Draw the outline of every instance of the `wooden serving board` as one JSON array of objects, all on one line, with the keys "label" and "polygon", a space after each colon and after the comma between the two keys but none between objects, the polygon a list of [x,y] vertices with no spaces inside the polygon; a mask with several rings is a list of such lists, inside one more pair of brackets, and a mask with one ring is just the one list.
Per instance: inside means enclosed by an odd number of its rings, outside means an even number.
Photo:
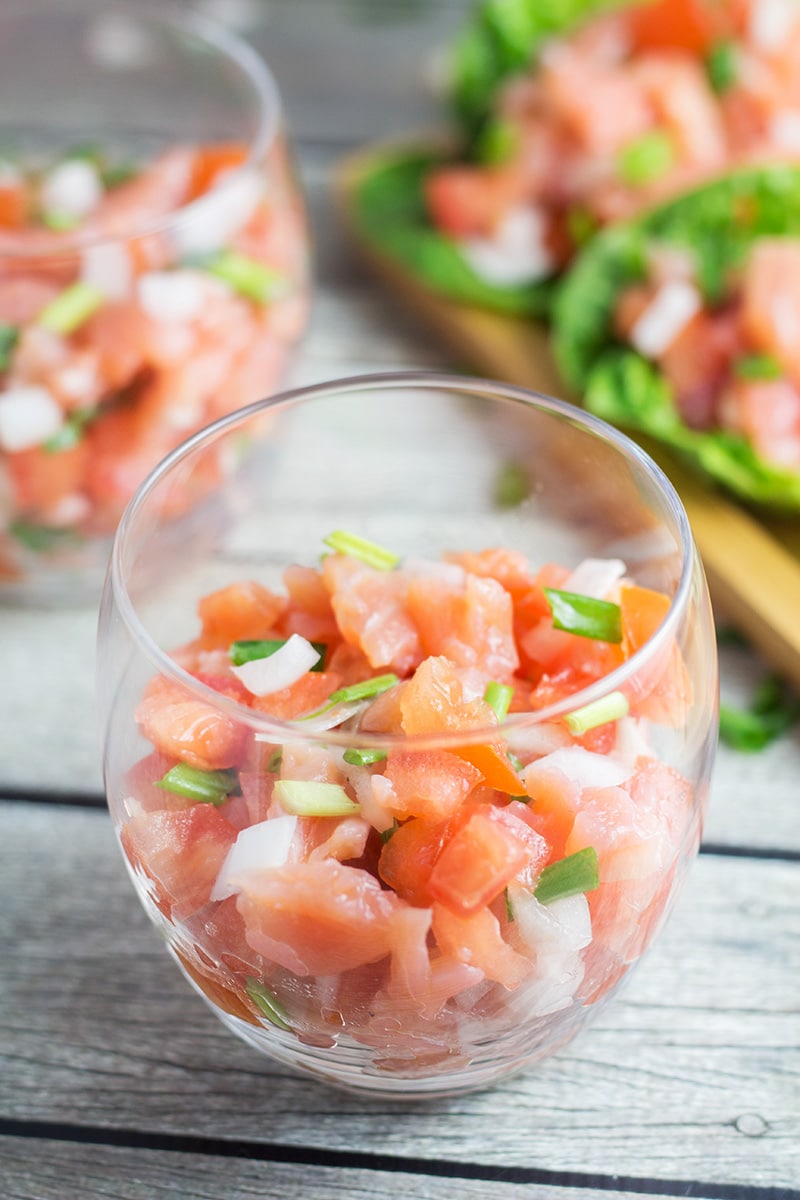
[{"label": "wooden serving board", "polygon": [[[638,439],[669,476],[685,505],[716,605],[776,669],[800,687],[800,521],[756,516],[699,478],[650,440]],[[408,272],[366,240],[355,218],[353,198],[360,179],[387,150],[378,146],[346,159],[338,169],[336,197],[340,214],[361,256],[428,332],[434,331],[461,361],[485,376],[574,401],[558,376],[544,326],[532,320],[508,316],[452,302],[427,290]]]}]

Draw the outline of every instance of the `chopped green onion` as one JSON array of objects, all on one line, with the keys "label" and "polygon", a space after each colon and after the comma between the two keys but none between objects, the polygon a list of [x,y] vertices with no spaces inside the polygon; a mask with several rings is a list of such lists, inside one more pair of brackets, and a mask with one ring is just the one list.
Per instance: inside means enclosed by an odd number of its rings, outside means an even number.
[{"label": "chopped green onion", "polygon": [[238,776],[236,770],[204,770],[185,763],[179,763],[168,771],[160,780],[156,781],[156,786],[166,791],[183,796],[200,803],[210,803],[218,807],[232,794],[238,791]]},{"label": "chopped green onion", "polygon": [[259,304],[266,304],[286,290],[286,276],[263,263],[233,251],[225,251],[202,263],[204,269],[227,284],[231,289],[247,299]]},{"label": "chopped green onion", "polygon": [[395,817],[391,826],[381,832],[379,836],[382,844],[386,844],[397,830],[399,827],[399,823]]},{"label": "chopped green onion", "polygon": [[323,539],[324,543],[337,553],[353,557],[378,570],[391,570],[399,563],[399,556],[375,543],[343,530],[338,530]]},{"label": "chopped green onion", "polygon": [[500,470],[494,483],[494,499],[498,507],[506,509],[518,507],[529,497],[531,489],[528,474],[522,466],[513,462],[507,462]]},{"label": "chopped green onion", "polygon": [[340,703],[349,703],[373,697],[387,690],[399,682],[398,676],[392,673],[387,673],[355,684],[338,689],[329,696],[329,703],[333,704]]},{"label": "chopped green onion", "polygon": [[486,687],[483,698],[493,710],[499,723],[503,722],[509,711],[514,692],[512,687],[491,681]]},{"label": "chopped green onion", "polygon": [[791,694],[786,684],[776,674],[768,674],[757,688],[748,710],[738,710],[726,704],[720,705],[720,739],[739,752],[752,753],[760,751],[787,731],[800,717],[800,699]]},{"label": "chopped green onion", "polygon": [[519,136],[514,124],[506,120],[500,119],[494,119],[486,124],[478,138],[475,149],[475,157],[478,162],[491,166],[501,165],[510,161],[514,155],[519,144]]},{"label": "chopped green onion", "polygon": [[101,177],[103,185],[107,189],[111,189],[129,181],[136,177],[139,172],[135,164],[128,162],[119,162],[121,163],[109,165],[101,169]]},{"label": "chopped green onion", "polygon": [[274,794],[286,812],[297,816],[320,817],[330,817],[351,815],[361,811],[360,805],[350,798],[344,788],[337,784],[317,781],[303,781],[279,780],[274,784]]},{"label": "chopped green onion", "polygon": [[279,748],[274,750],[268,761],[267,767],[267,771],[271,773],[276,773],[281,769],[283,754],[282,748]]},{"label": "chopped green onion", "polygon": [[63,212],[51,211],[42,213],[41,220],[46,227],[55,232],[65,232],[70,231],[78,227],[81,222],[81,218],[69,213]]},{"label": "chopped green onion", "polygon": [[735,365],[735,374],[740,378],[750,380],[773,380],[781,377],[784,373],[781,364],[772,354],[754,354],[740,358]]},{"label": "chopped green onion", "polygon": [[312,719],[329,711],[338,704],[346,704],[368,699],[387,690],[399,682],[398,675],[389,673],[384,675],[374,677],[359,683],[338,689],[331,693],[325,705],[299,719],[304,720]]},{"label": "chopped green onion", "polygon": [[7,323],[0,322],[0,371],[6,371],[10,366],[13,353],[19,339],[20,332],[17,327]]},{"label": "chopped green onion", "polygon": [[566,591],[545,587],[544,591],[553,617],[554,628],[592,639],[618,644],[622,639],[621,611],[619,605],[600,599]]},{"label": "chopped green onion", "polygon": [[49,453],[55,453],[71,449],[80,442],[86,427],[99,413],[99,406],[74,410],[64,422],[58,431],[49,438],[42,444],[45,451]]},{"label": "chopped green onion", "polygon": [[642,136],[624,147],[618,158],[618,173],[623,182],[632,186],[640,186],[655,181],[667,173],[673,164],[675,155],[673,143],[669,136],[661,131],[653,131]]},{"label": "chopped green onion", "polygon": [[83,540],[75,529],[38,525],[21,520],[15,520],[9,527],[9,533],[28,549],[37,553],[47,553],[58,549],[64,546],[78,544]]},{"label": "chopped green onion", "polygon": [[576,248],[581,248],[594,236],[598,228],[598,222],[591,212],[582,206],[574,206],[567,212],[567,228],[571,241]]},{"label": "chopped green onion", "polygon": [[515,917],[508,888],[506,886],[504,893],[506,917],[509,922],[514,922]]},{"label": "chopped green onion", "polygon": [[548,904],[556,900],[593,890],[599,886],[598,863],[596,851],[593,847],[587,847],[543,868],[534,892],[535,897],[543,904]]},{"label": "chopped green onion", "polygon": [[77,281],[63,291],[42,310],[37,319],[37,324],[57,334],[66,336],[74,332],[98,310],[106,300],[99,288],[82,281]]},{"label": "chopped green onion", "polygon": [[720,41],[711,47],[706,59],[706,69],[711,86],[716,93],[723,94],[736,84],[738,75],[738,57],[736,45],[731,41]]},{"label": "chopped green onion", "polygon": [[378,762],[383,761],[387,758],[387,752],[379,749],[365,749],[349,748],[343,752],[343,760],[350,765],[361,766],[367,766]]},{"label": "chopped green onion", "polygon": [[573,735],[580,735],[596,727],[619,719],[627,715],[629,711],[629,703],[624,694],[618,691],[614,691],[599,699],[581,707],[566,715],[565,722]]},{"label": "chopped green onion", "polygon": [[246,982],[246,990],[248,995],[265,1018],[280,1029],[291,1032],[292,1028],[288,1012],[270,989],[253,977],[249,977]]},{"label": "chopped green onion", "polygon": [[[520,757],[510,751],[507,751],[508,758],[515,772],[519,773],[525,765]],[[525,801],[527,802],[530,798],[526,796]]]},{"label": "chopped green onion", "polygon": [[[229,649],[229,656],[233,664],[239,666],[248,662],[270,657],[285,645],[288,639],[265,639],[263,640],[242,640],[233,642]],[[320,656],[319,661],[310,668],[311,671],[322,672],[324,656],[327,650],[327,644],[316,642],[310,643]]]}]

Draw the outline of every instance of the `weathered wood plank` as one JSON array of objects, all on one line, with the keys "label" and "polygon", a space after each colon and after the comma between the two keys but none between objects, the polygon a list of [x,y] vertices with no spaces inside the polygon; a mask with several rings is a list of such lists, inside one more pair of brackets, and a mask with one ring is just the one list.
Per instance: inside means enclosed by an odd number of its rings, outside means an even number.
[{"label": "weathered wood plank", "polygon": [[216,1022],[182,982],[137,906],[102,812],[7,804],[0,806],[0,901],[7,919],[0,935],[1,1006],[0,1011],[0,1112],[11,1118],[259,1141],[342,1151],[361,1150],[403,1156],[672,1180],[677,1178],[790,1188],[800,1180],[800,1063],[797,977],[800,970],[800,864],[704,857],[694,866],[687,890],[663,937],[620,998],[585,1035],[540,1068],[487,1091],[448,1101],[403,1104],[339,1094],[300,1077],[243,1047]]},{"label": "weathered wood plank", "polygon": [[[63,1142],[0,1137],[0,1177],[4,1182],[4,1200],[140,1200],[152,1200],[162,1196],[170,1200],[336,1200],[395,1200],[398,1195],[407,1200],[450,1200],[456,1192],[465,1200],[485,1200],[489,1193],[493,1200],[592,1200],[609,1195],[607,1191],[526,1182],[517,1183],[419,1175],[404,1171],[362,1170],[305,1163],[299,1165],[242,1158]],[[638,1193],[614,1190],[615,1200],[633,1200]],[[667,1195],[648,1190],[650,1200],[672,1200]]]}]

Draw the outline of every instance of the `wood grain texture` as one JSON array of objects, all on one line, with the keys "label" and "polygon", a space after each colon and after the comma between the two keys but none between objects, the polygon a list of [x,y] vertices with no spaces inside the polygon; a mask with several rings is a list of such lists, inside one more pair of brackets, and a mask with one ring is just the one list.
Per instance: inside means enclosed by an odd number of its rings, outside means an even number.
[{"label": "wood grain texture", "polygon": [[[313,1164],[289,1164],[200,1154],[111,1147],[39,1139],[34,1143],[23,1138],[0,1138],[0,1181],[4,1181],[3,1200],[126,1200],[398,1200],[451,1200],[455,1194],[466,1200],[542,1200],[606,1200],[608,1193],[590,1189],[543,1184],[432,1177],[403,1171],[361,1170]],[[633,1200],[638,1193],[614,1191],[615,1200]],[[648,1190],[650,1200],[672,1200],[666,1194]]]},{"label": "wood grain texture", "polygon": [[447,1101],[406,1104],[340,1094],[301,1077],[240,1045],[187,989],[139,908],[113,842],[109,819],[102,813],[6,803],[0,806],[0,901],[7,919],[0,935],[0,1114],[19,1120],[253,1141],[342,1152],[355,1151],[522,1168],[788,1187],[800,1182],[800,1063],[797,977],[800,973],[800,865],[705,856],[696,862],[684,895],[661,940],[622,994],[589,1031],[542,1067],[483,1092]]}]

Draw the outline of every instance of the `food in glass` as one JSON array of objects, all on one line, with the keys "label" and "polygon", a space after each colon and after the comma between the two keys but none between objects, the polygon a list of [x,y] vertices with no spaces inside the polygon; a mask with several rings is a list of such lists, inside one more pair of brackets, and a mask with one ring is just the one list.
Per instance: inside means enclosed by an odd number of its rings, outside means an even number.
[{"label": "food in glass", "polygon": [[[37,8],[0,17],[0,100],[10,97],[0,153],[0,478],[3,494],[0,571],[7,596],[57,595],[104,566],[112,533],[125,505],[144,476],[181,440],[222,414],[275,391],[305,322],[308,303],[308,249],[304,213],[282,133],[279,98],[266,68],[249,48],[196,18],[174,19],[121,8],[113,14],[82,4],[44,14]],[[22,122],[13,116],[58,47],[53,85],[44,88],[49,114],[41,114],[42,98]],[[135,35],[144,59],[109,59]],[[28,49],[38,56],[32,80],[25,76]]]},{"label": "food in glass", "polygon": [[[184,540],[152,527],[175,473],[185,478],[213,444],[239,436],[259,412],[224,419],[148,481],[120,526],[101,615],[98,680],[107,706],[106,778],[110,807],[135,887],[184,972],[227,1025],[267,1053],[345,1085],[413,1096],[478,1086],[547,1055],[575,1034],[614,992],[662,926],[699,841],[715,734],[715,660],[708,602],[684,517],[664,477],[623,439],[559,403],[477,380],[403,376],[349,381],[292,394],[272,406],[270,469],[230,483],[232,507]],[[410,483],[405,473],[434,416],[450,431],[447,451],[421,459],[407,521],[375,514],[376,502]],[[325,422],[324,443],[300,520],[284,490],[304,496],[296,465],[311,452],[309,420]],[[536,489],[509,502],[509,468],[498,452],[505,437],[536,471]],[[459,546],[429,519],[442,502],[464,539]],[[360,512],[364,526],[330,529],[315,542],[322,520]],[[169,580],[162,600],[149,583],[169,546]],[[395,528],[392,544],[365,536],[378,525]],[[594,552],[615,545],[633,559]],[[313,553],[294,557],[293,541]]]}]

